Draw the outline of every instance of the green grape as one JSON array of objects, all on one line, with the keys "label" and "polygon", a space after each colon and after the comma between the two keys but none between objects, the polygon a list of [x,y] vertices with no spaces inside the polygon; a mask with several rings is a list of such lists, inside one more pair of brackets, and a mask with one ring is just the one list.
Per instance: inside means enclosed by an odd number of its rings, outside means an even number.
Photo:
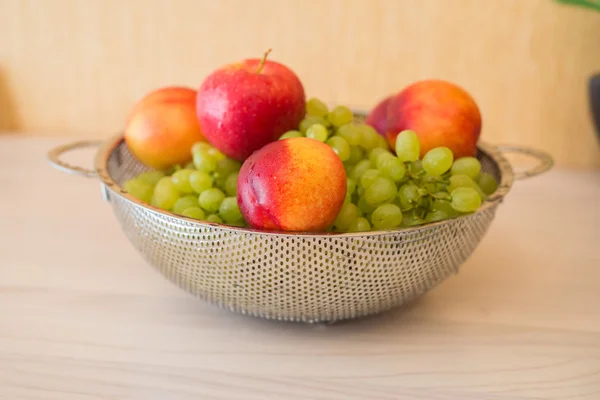
[{"label": "green grape", "polygon": [[424,169],[423,168],[422,162],[421,160],[417,160],[412,162],[409,164],[409,173],[413,176],[417,176],[423,173]]},{"label": "green grape", "polygon": [[301,131],[295,130],[290,130],[280,136],[279,140],[281,140],[291,138],[302,137],[304,136]]},{"label": "green grape", "polygon": [[357,205],[361,211],[365,214],[369,214],[373,212],[374,211],[376,207],[371,205],[367,203],[364,197],[365,196],[359,196],[359,201],[358,199]]},{"label": "green grape", "polygon": [[199,194],[212,187],[213,183],[211,178],[209,174],[205,172],[201,171],[193,171],[190,175],[189,179],[190,181],[190,185],[195,193]]},{"label": "green grape", "polygon": [[447,200],[449,201],[451,198],[449,193],[445,191],[439,191],[437,192],[431,194],[431,195],[434,199]]},{"label": "green grape", "polygon": [[477,185],[476,184],[469,176],[462,174],[458,175],[453,175],[449,178],[448,183],[448,188],[450,192],[455,189],[459,187],[468,187],[475,188],[473,187]]},{"label": "green grape", "polygon": [[403,219],[403,215],[400,209],[397,205],[393,204],[383,204],[374,210],[371,216],[371,221],[374,229],[392,229],[400,226]]},{"label": "green grape", "polygon": [[362,217],[358,217],[351,223],[347,230],[349,232],[363,232],[370,231],[371,227],[369,222],[366,218]]},{"label": "green grape", "polygon": [[354,194],[354,193],[356,190],[357,185],[355,181],[352,178],[348,177],[346,179],[347,182],[346,191],[347,194]]},{"label": "green grape", "polygon": [[379,136],[381,136],[374,128],[369,125],[365,124],[358,124],[357,127],[361,133],[361,140],[360,144],[365,150],[369,151],[373,149],[378,147],[379,141]]},{"label": "green grape", "polygon": [[429,175],[438,176],[442,175],[451,168],[453,161],[453,154],[451,150],[446,147],[437,147],[427,152],[423,158],[422,163],[424,169]]},{"label": "green grape", "polygon": [[418,160],[420,155],[420,144],[417,136],[415,132],[411,130],[405,130],[400,132],[396,138],[395,147],[395,151],[398,158],[403,162],[412,162]]},{"label": "green grape", "polygon": [[317,123],[310,126],[306,131],[306,136],[307,138],[311,138],[319,141],[324,142],[326,141],[329,133],[326,127],[323,125]]},{"label": "green grape", "polygon": [[434,176],[427,174],[423,174],[425,175],[421,175],[421,187],[423,194],[428,194],[426,193],[432,194],[446,190],[446,184],[443,178],[439,176]]},{"label": "green grape", "polygon": [[359,213],[358,208],[355,204],[349,203],[345,203],[342,207],[334,223],[335,228],[340,231],[346,231],[351,224],[355,220],[359,217]]},{"label": "green grape", "polygon": [[147,203],[151,202],[154,189],[153,185],[145,181],[141,180],[138,175],[138,178],[133,178],[124,182],[123,186],[124,190],[128,192],[137,199]]},{"label": "green grape", "polygon": [[448,218],[448,215],[444,212],[440,210],[434,210],[429,212],[428,212],[425,218],[425,222],[433,222],[440,221],[444,220]]},{"label": "green grape", "polygon": [[338,127],[351,123],[354,119],[354,116],[352,112],[348,107],[344,106],[336,106],[329,112],[327,117],[333,126]]},{"label": "green grape", "polygon": [[202,192],[199,197],[198,201],[201,207],[208,212],[217,212],[222,202],[226,197],[224,193],[220,189],[216,188],[211,188]]},{"label": "green grape", "polygon": [[238,172],[241,167],[241,162],[237,161],[230,158],[224,158],[218,162],[215,172],[220,175],[225,176],[225,177],[234,172]]},{"label": "green grape", "polygon": [[455,189],[462,187],[472,188],[479,194],[482,200],[486,199],[486,195],[473,179],[466,175],[452,175],[449,180],[448,191],[451,192]]},{"label": "green grape", "polygon": [[378,179],[381,175],[380,171],[376,169],[367,169],[362,175],[360,179],[360,185],[365,189],[366,189]]},{"label": "green grape", "polygon": [[397,194],[397,190],[395,185],[393,181],[387,178],[383,177],[379,177],[370,185],[365,189],[364,197],[367,203],[374,206],[390,202],[395,198]]},{"label": "green grape", "polygon": [[230,158],[224,158],[217,163],[217,167],[215,171],[213,176],[216,183],[218,187],[223,187],[227,178],[230,174],[235,172],[239,172],[241,167],[241,163],[237,161]]},{"label": "green grape", "polygon": [[380,171],[383,176],[391,179],[392,181],[397,182],[401,181],[404,177],[406,172],[406,168],[404,163],[397,158],[389,153],[382,153],[377,159],[377,167]]},{"label": "green grape", "polygon": [[365,171],[366,171],[371,168],[370,161],[368,160],[362,160],[353,167],[350,172],[350,176],[355,182],[359,182],[361,178]]},{"label": "green grape", "polygon": [[193,193],[193,189],[190,183],[190,177],[194,170],[188,169],[181,169],[173,174],[172,177],[173,183],[178,191],[185,194]]},{"label": "green grape", "polygon": [[477,180],[478,186],[482,189],[483,193],[489,196],[497,190],[498,184],[495,178],[490,174],[485,172],[481,172]]},{"label": "green grape", "polygon": [[244,218],[243,217],[239,208],[236,197],[226,197],[221,203],[219,209],[219,214],[223,220],[227,223],[232,223],[240,221]]},{"label": "green grape", "polygon": [[364,212],[355,202],[354,204],[358,207],[356,208],[357,212],[357,216],[359,217],[363,217],[365,213]]},{"label": "green grape", "polygon": [[326,142],[334,151],[339,157],[343,162],[349,159],[351,154],[351,150],[350,146],[346,140],[341,137],[336,135],[332,137]]},{"label": "green grape", "polygon": [[222,224],[223,222],[223,220],[216,214],[211,214],[206,217],[206,221],[208,222]]},{"label": "green grape", "polygon": [[184,169],[188,169],[193,170],[195,169],[195,164],[194,166],[193,160],[185,164]]},{"label": "green grape", "polygon": [[308,116],[301,121],[299,125],[299,130],[305,135],[307,131],[312,125],[316,124],[320,124],[326,127],[331,126],[325,118],[312,116]]},{"label": "green grape", "polygon": [[344,169],[346,176],[349,176],[351,172],[351,171],[354,167],[354,164],[350,164],[349,159],[348,161],[343,163]]},{"label": "green grape", "polygon": [[197,152],[193,154],[193,161],[195,166],[198,171],[209,173],[214,172],[217,166],[217,161],[206,152]]},{"label": "green grape", "polygon": [[191,148],[191,152],[192,154],[196,153],[207,152],[211,149],[212,149],[212,145],[210,143],[206,142],[198,142],[194,144],[193,144]]},{"label": "green grape", "polygon": [[347,161],[350,165],[354,165],[356,164],[365,158],[364,150],[361,147],[357,146],[350,146],[350,155]]},{"label": "green grape", "polygon": [[408,213],[403,216],[402,226],[405,227],[411,227],[415,226],[422,225],[425,221],[413,211],[413,212]]},{"label": "green grape", "polygon": [[182,167],[180,164],[177,164],[173,165],[165,171],[166,175],[170,175],[171,176],[176,172],[182,169]]},{"label": "green grape", "polygon": [[352,146],[359,146],[361,142],[361,137],[362,135],[360,130],[355,123],[351,123],[342,126],[338,128],[337,134],[343,138]]},{"label": "green grape", "polygon": [[306,104],[306,111],[309,116],[324,117],[328,114],[329,110],[326,104],[317,98],[312,97],[308,100]]},{"label": "green grape", "polygon": [[357,188],[357,195],[360,197],[364,196],[365,190],[365,188],[361,185],[359,184]]},{"label": "green grape", "polygon": [[226,156],[217,149],[208,143],[198,142],[192,146],[192,156],[198,155],[202,155],[202,157],[208,158],[216,163],[226,157]]},{"label": "green grape", "polygon": [[235,196],[237,193],[237,184],[239,173],[240,172],[232,172],[226,179],[223,185],[223,188],[227,196]]},{"label": "green grape", "polygon": [[380,156],[386,154],[393,157],[392,153],[384,149],[377,147],[369,151],[369,160],[371,163],[372,167],[377,168],[377,162]]},{"label": "green grape", "polygon": [[227,157],[217,149],[211,146],[208,149],[206,152],[207,156],[214,160],[217,163],[221,160]]},{"label": "green grape", "polygon": [[172,209],[173,212],[176,213],[180,214],[185,210],[192,207],[199,207],[198,198],[197,196],[192,195],[188,195],[186,196],[180,197],[175,203]]},{"label": "green grape", "polygon": [[161,171],[157,170],[150,170],[152,171],[148,171],[140,173],[136,178],[143,182],[147,183],[153,186],[162,178],[165,176],[165,173]]},{"label": "green grape", "polygon": [[478,159],[474,157],[462,157],[455,160],[451,168],[451,175],[468,175],[471,179],[475,179],[479,176],[481,169],[481,165]]},{"label": "green grape", "polygon": [[154,189],[154,193],[152,201],[154,206],[167,210],[171,210],[174,205],[179,198],[180,194],[176,188],[171,178],[172,177],[165,176],[158,181]]},{"label": "green grape", "polygon": [[226,224],[233,226],[242,227],[246,227],[247,225],[245,221],[243,220],[239,220],[237,221],[229,222]]},{"label": "green grape", "polygon": [[476,210],[480,207],[481,203],[481,198],[479,194],[475,189],[468,187],[458,187],[451,192],[452,198],[451,205],[453,209],[459,212],[465,213],[472,212]]},{"label": "green grape", "polygon": [[186,217],[193,218],[198,220],[202,220],[205,218],[205,214],[203,210],[200,208],[196,206],[197,207],[190,207],[181,212],[181,216],[182,215]]},{"label": "green grape", "polygon": [[453,209],[449,200],[435,199],[434,199],[432,203],[431,208],[433,211],[438,211],[442,212],[448,216],[448,217],[452,217],[457,215],[457,211]]},{"label": "green grape", "polygon": [[418,186],[413,183],[409,182],[401,186],[398,191],[398,197],[400,205],[403,210],[407,210],[417,206],[419,201],[421,197]]},{"label": "green grape", "polygon": [[384,136],[380,135],[377,135],[376,146],[376,148],[380,148],[390,151],[390,148],[388,143]]}]

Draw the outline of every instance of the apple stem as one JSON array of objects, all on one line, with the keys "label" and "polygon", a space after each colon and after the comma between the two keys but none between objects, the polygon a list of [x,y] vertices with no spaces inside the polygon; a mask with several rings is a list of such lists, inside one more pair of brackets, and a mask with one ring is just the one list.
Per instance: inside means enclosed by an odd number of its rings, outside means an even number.
[{"label": "apple stem", "polygon": [[264,54],[262,59],[261,60],[257,70],[257,73],[260,74],[263,68],[269,53],[270,53],[272,49],[268,49]]}]

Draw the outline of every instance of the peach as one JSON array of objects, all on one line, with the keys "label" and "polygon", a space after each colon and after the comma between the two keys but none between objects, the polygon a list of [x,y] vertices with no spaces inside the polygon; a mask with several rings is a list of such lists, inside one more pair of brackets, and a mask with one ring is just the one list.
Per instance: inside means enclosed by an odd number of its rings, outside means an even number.
[{"label": "peach", "polygon": [[329,145],[310,138],[300,137],[280,140],[270,143],[253,153],[243,164],[238,176],[237,189],[237,200],[243,216],[250,226],[257,229],[291,231],[318,232],[327,230],[333,223],[340,211],[346,195],[346,176],[343,163]]},{"label": "peach", "polygon": [[430,79],[416,82],[408,86],[399,92],[385,99],[374,108],[367,118],[368,123],[386,137],[391,147],[395,149],[395,142],[397,134],[406,129],[414,130],[420,140],[421,157],[433,148],[443,146],[448,147],[454,154],[455,159],[466,156],[475,156],[482,123],[480,111],[477,104],[471,95],[464,89],[453,83],[437,79]]},{"label": "peach", "polygon": [[184,87],[173,86],[160,88],[149,93],[136,103],[130,112],[125,125],[124,138],[132,154],[142,163],[150,168],[163,170],[177,164],[183,164],[192,160],[191,148],[194,143],[206,140],[201,131],[196,114],[196,90]]}]

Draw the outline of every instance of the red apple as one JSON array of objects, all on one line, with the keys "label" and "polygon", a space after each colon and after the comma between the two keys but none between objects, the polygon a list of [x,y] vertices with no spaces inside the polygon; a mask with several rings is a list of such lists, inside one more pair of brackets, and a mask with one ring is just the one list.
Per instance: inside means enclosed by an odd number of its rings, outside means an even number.
[{"label": "red apple", "polygon": [[399,132],[408,129],[413,130],[419,138],[421,153],[421,157],[433,148],[443,146],[448,147],[454,154],[455,159],[466,156],[475,156],[477,150],[476,146],[480,135],[482,122],[479,108],[472,96],[464,89],[453,83],[442,80],[430,79],[416,82],[408,86],[399,92],[382,101],[372,110],[367,119],[367,123],[384,135],[393,150],[395,146],[395,139]]},{"label": "red apple", "polygon": [[298,137],[274,141],[255,152],[245,161],[240,170],[237,183],[237,200],[242,214],[249,225],[256,229],[313,232],[324,231],[333,224],[339,213],[344,202],[347,188],[346,175],[342,161],[328,144],[310,138]]},{"label": "red apple", "polygon": [[255,151],[278,138],[288,130],[297,129],[300,122],[305,117],[305,93],[302,83],[293,71],[281,63],[267,60],[268,51],[262,59],[246,59],[240,62],[226,65],[219,68],[206,77],[198,91],[196,107],[198,119],[204,135],[212,145],[226,155],[242,162]]}]

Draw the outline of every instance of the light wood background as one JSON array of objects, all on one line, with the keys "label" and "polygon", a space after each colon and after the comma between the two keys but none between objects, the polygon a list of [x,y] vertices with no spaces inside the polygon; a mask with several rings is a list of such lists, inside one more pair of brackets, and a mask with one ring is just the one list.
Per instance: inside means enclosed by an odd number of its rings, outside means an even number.
[{"label": "light wood background", "polygon": [[590,117],[587,99],[587,78],[600,69],[600,13],[559,4],[548,0],[255,0],[1,0],[0,11],[0,130],[39,134],[105,138],[121,128],[128,109],[144,93],[158,86],[181,84],[197,87],[207,73],[224,63],[262,54],[266,48],[274,48],[271,57],[289,65],[299,74],[309,95],[368,108],[381,98],[415,80],[428,77],[446,78],[463,86],[473,94],[480,105],[484,120],[483,138],[488,142],[530,145],[551,152],[561,166],[600,167],[600,153]]}]

